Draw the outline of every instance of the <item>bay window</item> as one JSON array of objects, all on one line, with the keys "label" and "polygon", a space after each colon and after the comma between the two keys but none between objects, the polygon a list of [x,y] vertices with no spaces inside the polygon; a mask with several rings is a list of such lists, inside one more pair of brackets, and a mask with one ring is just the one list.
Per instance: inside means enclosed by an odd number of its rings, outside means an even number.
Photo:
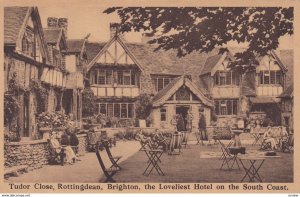
[{"label": "bay window", "polygon": [[215,111],[216,115],[237,115],[238,109],[238,101],[235,99],[224,99],[220,100],[215,100]]},{"label": "bay window", "polygon": [[272,71],[260,71],[259,76],[260,76],[259,79],[260,84],[265,85],[271,84],[272,85],[278,84],[282,84],[282,72],[280,71],[274,71],[270,70]]}]

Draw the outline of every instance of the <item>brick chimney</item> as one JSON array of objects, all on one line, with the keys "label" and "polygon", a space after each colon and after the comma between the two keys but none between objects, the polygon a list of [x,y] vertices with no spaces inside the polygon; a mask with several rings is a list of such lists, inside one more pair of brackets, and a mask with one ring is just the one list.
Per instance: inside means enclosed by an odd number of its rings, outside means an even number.
[{"label": "brick chimney", "polygon": [[119,30],[119,24],[117,23],[110,23],[110,38],[114,37],[116,35],[124,41],[125,41],[125,39],[124,34],[120,33]]},{"label": "brick chimney", "polygon": [[58,18],[54,17],[48,17],[47,20],[47,27],[50,28],[57,28],[58,26]]},{"label": "brick chimney", "polygon": [[68,19],[66,18],[59,18],[58,21],[58,27],[63,29],[65,36],[66,40],[67,39],[68,25]]}]

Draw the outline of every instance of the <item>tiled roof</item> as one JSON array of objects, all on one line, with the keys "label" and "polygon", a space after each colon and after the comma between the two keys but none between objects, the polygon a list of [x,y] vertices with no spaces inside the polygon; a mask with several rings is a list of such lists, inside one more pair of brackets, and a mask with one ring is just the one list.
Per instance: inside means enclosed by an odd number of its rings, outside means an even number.
[{"label": "tiled roof", "polygon": [[86,50],[88,63],[92,61],[95,57],[101,50],[105,45],[107,43],[101,42],[86,42],[85,46]]},{"label": "tiled roof", "polygon": [[294,65],[293,57],[294,53],[293,55],[293,50],[281,50],[279,54],[280,59],[285,66],[286,66],[288,70],[286,74],[287,86],[289,86],[293,84],[293,63]]},{"label": "tiled roof", "polygon": [[58,28],[45,28],[43,29],[44,31],[44,36],[46,43],[51,44],[56,44],[59,38],[60,32],[61,34],[62,29]]},{"label": "tiled roof", "polygon": [[218,62],[222,56],[221,54],[217,54],[212,56],[211,56],[207,58],[202,71],[201,70],[201,75],[207,74],[211,72],[211,71],[215,66]]},{"label": "tiled roof", "polygon": [[68,48],[67,52],[72,53],[80,53],[82,50],[84,42],[84,39],[68,39],[67,42],[67,48]]},{"label": "tiled roof", "polygon": [[284,92],[278,97],[285,98],[293,98],[293,85],[291,85],[284,90],[286,91],[282,91]]},{"label": "tiled roof", "polygon": [[30,7],[4,7],[4,43],[7,44],[15,44],[18,38],[19,33],[21,29],[23,23],[26,17],[27,12],[29,11]]},{"label": "tiled roof", "polygon": [[164,96],[165,96],[165,94],[169,91],[170,91],[171,88],[180,80],[181,80],[181,79],[183,76],[179,77],[178,77],[173,80],[166,86],[161,90],[154,96],[153,101],[154,102],[160,99]]}]

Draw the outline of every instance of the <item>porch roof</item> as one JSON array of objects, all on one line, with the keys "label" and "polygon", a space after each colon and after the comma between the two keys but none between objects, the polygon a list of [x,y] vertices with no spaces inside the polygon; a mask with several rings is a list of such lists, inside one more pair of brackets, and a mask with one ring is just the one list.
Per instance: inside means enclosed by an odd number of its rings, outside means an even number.
[{"label": "porch roof", "polygon": [[274,103],[278,103],[274,98],[270,97],[252,97],[254,98],[250,98],[250,101],[255,104],[261,104],[272,103],[276,104]]},{"label": "porch roof", "polygon": [[183,75],[183,76],[177,78],[172,81],[165,87],[154,96],[153,101],[153,106],[156,107],[163,105],[178,89],[184,85],[187,86],[190,90],[192,92],[198,97],[203,104],[207,106],[212,107],[214,106],[213,102],[208,98],[205,95],[198,86],[191,81],[187,76]]}]

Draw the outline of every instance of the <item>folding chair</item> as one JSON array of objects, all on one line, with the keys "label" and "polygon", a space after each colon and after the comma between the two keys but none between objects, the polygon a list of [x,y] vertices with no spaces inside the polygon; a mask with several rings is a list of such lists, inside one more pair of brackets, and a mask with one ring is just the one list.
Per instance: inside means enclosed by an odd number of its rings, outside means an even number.
[{"label": "folding chair", "polygon": [[281,142],[281,151],[284,152],[286,151],[289,152],[293,151],[294,147],[294,135],[292,134],[290,134],[287,139],[287,140]]},{"label": "folding chair", "polygon": [[[221,146],[221,150],[225,149],[224,150],[227,148],[228,150],[229,146],[230,148],[233,143],[233,141],[231,141],[226,145],[223,143],[218,139],[217,141],[218,141]],[[222,160],[224,158],[224,154],[222,150],[222,154],[220,158],[218,159]]]},{"label": "folding chair", "polygon": [[109,145],[109,141],[107,140],[103,140],[102,142],[108,156],[108,157],[110,160],[112,164],[111,168],[112,167],[116,167],[119,170],[123,169],[119,166],[118,161],[123,157],[121,156],[112,156]]},{"label": "folding chair", "polygon": [[268,150],[266,151],[271,150],[272,150],[271,142],[266,142],[266,139],[263,139],[261,145],[260,150]]},{"label": "folding chair", "polygon": [[100,153],[99,148],[100,143],[97,143],[96,149],[95,150],[98,161],[103,172],[106,178],[105,182],[116,182],[113,178],[113,177],[119,170],[119,169],[112,165],[111,167],[107,168],[106,168]]},{"label": "folding chair", "polygon": [[[179,133],[174,133],[172,136],[171,141],[169,147],[169,153],[168,153],[169,155],[176,154],[180,154],[181,153],[181,149],[182,143],[181,134]],[[176,153],[176,150],[178,150],[178,152]]]},{"label": "folding chair", "polygon": [[148,176],[150,175],[154,168],[156,170],[159,175],[164,176],[164,174],[162,170],[159,165],[160,162],[161,164],[161,160],[160,159],[163,153],[163,151],[161,150],[152,150],[147,148],[146,147],[145,152],[148,157],[148,164],[144,172],[143,171],[143,175]]},{"label": "folding chair", "polygon": [[222,169],[225,164],[226,164],[229,170],[233,170],[232,169],[235,163],[237,165],[239,169],[240,169],[237,159],[237,155],[236,151],[235,154],[232,154],[230,150],[230,147],[229,147],[232,143],[233,142],[229,143],[226,147],[221,141],[219,141],[221,145],[222,155],[220,159],[222,159],[222,164],[220,169]]}]

